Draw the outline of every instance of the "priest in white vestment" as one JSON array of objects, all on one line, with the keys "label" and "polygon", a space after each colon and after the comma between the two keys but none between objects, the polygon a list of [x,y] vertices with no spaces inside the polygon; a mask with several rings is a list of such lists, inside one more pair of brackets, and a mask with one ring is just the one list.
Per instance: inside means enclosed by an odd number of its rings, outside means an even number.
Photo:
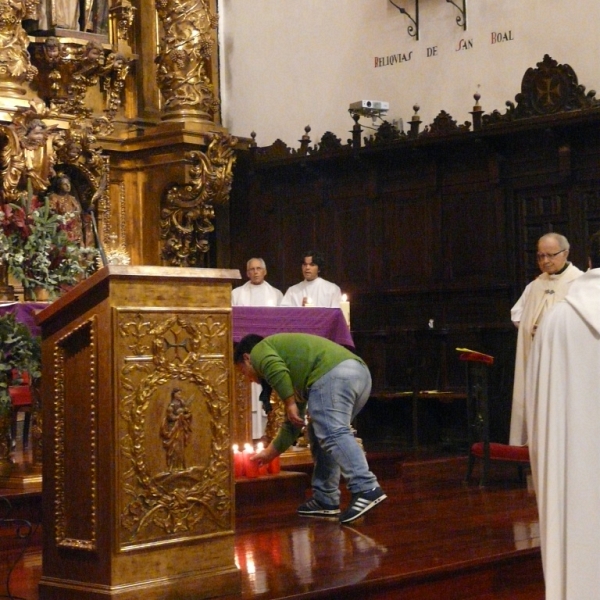
[{"label": "priest in white vestment", "polygon": [[269,284],[265,279],[267,272],[265,261],[261,258],[251,258],[247,263],[247,268],[246,273],[249,279],[245,284],[232,290],[232,306],[279,306],[283,297],[282,292]]},{"label": "priest in white vestment", "polygon": [[[232,290],[232,306],[271,307],[279,306],[283,297],[282,292],[268,283],[265,279],[267,273],[266,262],[261,258],[252,258],[247,261],[246,272],[249,280],[243,285]],[[267,419],[260,399],[261,385],[252,382],[251,389],[252,423],[252,433],[253,439],[260,439],[265,433]]]},{"label": "priest in white vestment", "polygon": [[546,587],[545,600],[597,600],[600,596],[600,231],[590,239],[590,270],[572,283],[564,301],[557,304],[545,318],[537,332],[528,365],[526,395],[527,419],[532,472],[539,512],[541,549]]},{"label": "priest in white vestment", "polygon": [[320,277],[319,274],[323,270],[325,262],[323,256],[317,251],[307,250],[303,257],[302,272],[304,277],[303,281],[288,288],[283,298],[281,306],[310,306],[336,308],[340,308],[341,296],[341,291],[339,286]]},{"label": "priest in white vestment", "polygon": [[568,262],[569,242],[563,235],[556,233],[549,233],[539,238],[537,246],[537,259],[541,274],[525,288],[524,292],[511,311],[511,317],[518,329],[509,442],[512,445],[527,445],[527,431],[525,419],[525,389],[526,367],[532,342],[537,329],[547,311],[564,298],[572,281],[582,275],[582,271]]}]

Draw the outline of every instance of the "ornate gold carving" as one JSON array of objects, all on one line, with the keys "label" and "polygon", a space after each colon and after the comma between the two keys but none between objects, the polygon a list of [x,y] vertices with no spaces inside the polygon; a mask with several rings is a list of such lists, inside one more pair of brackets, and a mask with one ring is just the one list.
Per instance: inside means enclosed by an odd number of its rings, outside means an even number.
[{"label": "ornate gold carving", "polygon": [[18,108],[13,115],[13,124],[0,126],[0,140],[3,141],[1,154],[0,175],[2,182],[0,197],[4,202],[16,202],[30,192],[42,195],[46,193],[53,177],[59,174],[67,175],[76,189],[79,202],[84,209],[93,211],[100,225],[98,230],[102,241],[110,237],[110,204],[108,192],[109,157],[103,155],[97,145],[97,134],[106,132],[104,119],[94,120],[79,117],[73,120],[69,129],[60,131],[56,126],[46,126],[45,119],[56,116],[55,111],[47,108],[41,101],[30,101],[30,108]]},{"label": "ornate gold carving", "polygon": [[130,40],[130,32],[133,22],[136,8],[127,0],[116,0],[109,10],[110,19],[114,19],[116,24],[117,38],[129,42]]},{"label": "ornate gold carving", "polygon": [[82,117],[92,117],[92,110],[86,102],[86,96],[89,89],[100,84],[105,94],[105,115],[101,120],[105,121],[105,134],[112,131],[114,118],[122,102],[121,98],[131,61],[120,53],[105,50],[99,42],[90,41],[83,45],[83,40],[73,39],[62,40],[50,35],[44,42],[34,44],[32,58],[40,73],[36,81],[40,97],[53,108],[61,113]]},{"label": "ornate gold carving", "polygon": [[111,124],[122,102],[122,95],[125,85],[125,81],[129,72],[131,61],[120,53],[112,53],[107,57],[106,66],[101,70],[101,75],[103,79],[102,87],[106,95],[106,105],[105,112]]},{"label": "ornate gold carving", "polygon": [[[119,421],[119,469],[122,474],[120,505],[121,520],[120,545],[122,549],[148,541],[168,542],[185,536],[200,536],[227,530],[231,527],[232,503],[230,488],[229,377],[227,358],[230,352],[226,313],[193,312],[167,316],[158,311],[117,309],[117,329],[123,360],[118,367]],[[177,389],[185,400],[187,425],[194,424],[188,431],[187,443],[178,448],[183,453],[175,464],[169,464],[165,456],[161,424]]]},{"label": "ornate gold carving", "polygon": [[44,191],[49,185],[49,179],[54,173],[53,166],[56,161],[56,155],[51,141],[56,134],[56,126],[48,127],[43,120],[53,114],[41,102],[31,101],[29,109],[20,108],[15,111],[12,125],[0,125],[0,136],[4,136],[5,142],[2,149],[0,174],[2,179],[2,196],[5,201],[16,201],[22,193],[26,191],[29,182],[34,193]]},{"label": "ornate gold carving", "polygon": [[125,224],[126,222],[126,209],[125,186],[122,181],[117,184],[118,188],[118,221],[116,227],[116,233],[111,225],[111,220],[107,218],[103,221],[103,238],[105,246],[105,253],[108,264],[121,265],[126,265],[130,264],[131,260],[126,244]]},{"label": "ornate gold carving", "polygon": [[207,0],[156,0],[156,11],[162,24],[163,34],[160,41],[159,53],[156,59],[158,66],[157,79],[158,85],[165,102],[165,119],[181,118],[186,119],[195,118],[201,121],[210,121],[212,116],[217,112],[219,104],[214,94],[206,65],[211,58],[214,41],[212,31],[217,28],[218,17],[210,12]]},{"label": "ornate gold carving", "polygon": [[31,1],[27,2],[20,0],[0,0],[0,94],[17,97],[25,95],[25,90],[21,85],[26,81],[32,81],[38,71],[31,63],[28,49],[29,39],[21,24],[22,20],[31,14]]},{"label": "ornate gold carving", "polygon": [[252,429],[250,416],[251,396],[251,389],[250,382],[236,371],[235,376],[235,400],[234,411],[233,434],[232,436],[233,442],[238,444],[242,449],[244,443],[252,441]]},{"label": "ornate gold carving", "polygon": [[213,231],[214,205],[228,202],[232,179],[232,170],[235,159],[234,148],[238,139],[226,134],[212,135],[206,153],[195,151],[186,154],[186,160],[193,165],[190,170],[190,183],[172,185],[166,192],[161,213],[161,237],[164,241],[162,256],[170,266],[201,266],[209,245],[207,234]]},{"label": "ornate gold carving", "polygon": [[[93,317],[58,340],[54,348],[54,387],[53,402],[55,433],[54,446],[55,494],[55,534],[57,546],[92,551],[96,549],[97,535],[97,425],[97,390],[96,341],[97,319]],[[82,503],[87,507],[87,514],[72,515],[67,507],[75,494],[73,488],[73,475],[66,472],[65,461],[65,445],[67,441],[65,415],[67,401],[74,402],[74,397],[66,398],[67,363],[69,356],[85,350],[89,368],[89,376],[86,382],[87,390],[77,390],[77,400],[81,402],[81,395],[86,394],[89,421],[85,431],[89,434],[89,447],[81,450],[80,461],[89,461],[82,470],[88,477],[87,481],[77,481],[77,490],[76,495],[87,494],[87,502]],[[70,533],[72,529],[80,533],[86,530],[86,537],[73,537]],[[66,492],[68,482],[71,487],[70,493]],[[74,521],[78,521],[77,525],[71,525]]]},{"label": "ornate gold carving", "polygon": [[269,441],[275,438],[280,428],[286,417],[285,406],[275,391],[272,391],[270,398],[271,410],[268,414],[265,435],[269,440]]}]

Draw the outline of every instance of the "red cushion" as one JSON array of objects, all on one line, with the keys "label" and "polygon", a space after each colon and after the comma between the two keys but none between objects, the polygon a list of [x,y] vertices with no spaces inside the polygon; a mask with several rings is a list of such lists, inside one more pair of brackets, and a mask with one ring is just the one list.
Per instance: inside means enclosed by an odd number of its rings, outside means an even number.
[{"label": "red cushion", "polygon": [[[521,462],[529,462],[529,451],[527,446],[515,446],[497,443],[489,443],[490,453],[490,459],[495,460],[499,460]],[[483,458],[484,454],[484,446],[483,442],[479,442],[472,445],[471,450],[471,454]]]},{"label": "red cushion", "polygon": [[494,363],[494,357],[481,353],[472,351],[470,352],[464,352],[460,354],[459,359],[463,361],[471,361],[480,362],[491,365]]},{"label": "red cushion", "polygon": [[10,386],[8,389],[11,400],[13,406],[28,406],[32,404],[31,392],[29,386]]}]

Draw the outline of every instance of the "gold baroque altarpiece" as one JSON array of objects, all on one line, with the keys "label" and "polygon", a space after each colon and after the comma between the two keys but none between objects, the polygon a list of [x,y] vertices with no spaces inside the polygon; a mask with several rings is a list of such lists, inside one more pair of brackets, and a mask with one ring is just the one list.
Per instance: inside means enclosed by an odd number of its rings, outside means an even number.
[{"label": "gold baroque altarpiece", "polygon": [[[214,205],[228,201],[235,138],[230,138],[220,123],[218,80],[217,8],[215,0],[162,0],[135,6],[128,0],[109,0],[85,4],[86,17],[66,28],[62,7],[52,0],[0,0],[0,21],[4,24],[0,33],[0,74],[0,193],[5,201],[13,201],[27,192],[29,182],[34,183],[34,191],[43,195],[56,174],[67,174],[73,181],[83,209],[96,211],[99,235],[109,263],[196,266],[207,266],[208,251],[215,238]],[[43,142],[28,150],[26,125],[40,119],[46,131]],[[163,168],[164,178],[153,179],[153,185],[139,186],[146,176],[150,177],[155,158]],[[160,217],[151,213],[164,202],[164,211],[175,215],[172,226],[159,225]],[[207,166],[206,177],[197,178],[185,158],[185,154]],[[20,113],[24,128],[13,117]],[[229,235],[226,222],[221,236]],[[123,195],[126,199],[124,211],[120,205]],[[184,251],[172,253],[174,246]]]}]

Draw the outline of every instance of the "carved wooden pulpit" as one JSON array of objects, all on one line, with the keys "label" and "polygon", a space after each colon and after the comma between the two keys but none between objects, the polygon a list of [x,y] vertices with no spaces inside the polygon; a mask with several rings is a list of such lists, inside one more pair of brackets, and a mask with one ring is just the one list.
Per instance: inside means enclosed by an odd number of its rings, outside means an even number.
[{"label": "carved wooden pulpit", "polygon": [[234,486],[231,449],[233,378],[232,374],[231,281],[241,278],[237,270],[107,266],[37,315],[42,329],[43,383],[43,569],[39,589],[41,600],[200,598],[240,593],[242,580],[234,559]]}]

